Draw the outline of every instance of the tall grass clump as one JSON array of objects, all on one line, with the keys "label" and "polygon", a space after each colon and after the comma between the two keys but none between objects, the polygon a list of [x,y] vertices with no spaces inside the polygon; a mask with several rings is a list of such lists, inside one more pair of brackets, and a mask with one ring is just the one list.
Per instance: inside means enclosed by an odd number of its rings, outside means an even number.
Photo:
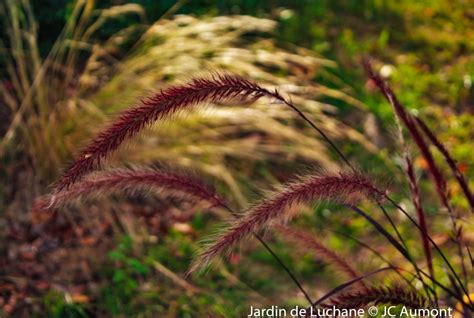
[{"label": "tall grass clump", "polygon": [[[207,239],[197,252],[188,273],[204,268],[220,255],[228,255],[243,241],[255,237],[293,282],[311,306],[361,307],[374,304],[439,307],[457,303],[464,315],[473,310],[470,291],[472,284],[472,259],[469,241],[463,234],[465,219],[471,216],[474,202],[469,183],[453,157],[421,117],[413,116],[400,102],[393,91],[368,62],[364,63],[368,76],[392,106],[404,155],[404,165],[413,211],[401,199],[405,189],[380,187],[371,175],[361,171],[347,156],[336,140],[347,138],[361,145],[374,156],[378,149],[361,134],[332,117],[335,107],[315,100],[320,95],[364,110],[364,105],[346,94],[311,82],[317,73],[331,77],[324,69],[334,67],[332,62],[309,54],[303,58],[257,36],[250,45],[246,37],[250,33],[264,35],[275,29],[275,22],[249,17],[222,17],[201,19],[185,16],[161,20],[140,30],[138,37],[131,36],[132,30],[127,28],[114,35],[102,46],[93,42],[93,35],[106,20],[125,14],[144,15],[139,5],[119,6],[95,12],[93,1],[78,2],[66,27],[49,55],[41,60],[36,43],[36,25],[28,1],[17,3],[9,1],[1,6],[9,33],[29,35],[11,37],[12,45],[0,44],[8,53],[8,84],[0,83],[0,97],[8,109],[9,121],[0,144],[0,155],[7,154],[8,163],[24,153],[34,165],[40,180],[10,183],[39,198],[33,210],[52,214],[76,203],[86,203],[88,198],[99,200],[111,194],[118,196],[137,192],[155,196],[164,195],[192,201],[203,201],[231,216],[220,231]],[[305,205],[328,204],[366,225],[372,242],[356,241],[382,258],[382,263],[368,264],[348,263],[332,248],[322,242],[326,238],[301,232],[286,223],[297,222]],[[291,267],[270,246],[273,228],[296,245],[317,254],[349,279],[315,301],[311,294],[312,281],[302,282]],[[275,176],[264,178],[258,174],[258,162],[263,161],[274,168],[296,159],[321,169],[293,177],[249,207],[242,184],[248,183],[247,191],[263,192],[267,180],[276,180]],[[421,187],[409,148],[412,142],[427,165],[437,201],[436,212],[427,203],[428,190]],[[226,199],[197,177],[145,166],[158,161],[172,163],[179,169],[188,168],[219,181]],[[452,204],[448,184],[449,177],[431,151],[437,150],[457,182],[470,209],[467,213]],[[380,273],[389,271],[402,278],[407,285],[387,286],[365,282]],[[451,239],[440,240],[432,224],[435,217],[444,220],[443,215],[449,215]],[[67,160],[72,161],[48,193],[44,190]],[[133,162],[146,168],[102,169],[121,162]],[[119,46],[127,35],[135,40],[123,53]],[[217,72],[192,76],[184,84],[182,79],[204,68]],[[21,165],[3,173],[19,178]],[[86,62],[77,67],[82,49],[89,52]],[[241,173],[239,164],[246,164],[254,180]],[[416,230],[421,242],[413,241],[406,228]],[[106,126],[100,125],[111,113],[118,113]],[[82,148],[78,142],[89,138],[90,142]],[[180,281],[176,274],[165,271],[168,276]],[[275,67],[286,76],[274,76]],[[337,163],[331,157],[330,150],[340,159]],[[129,101],[136,106],[122,110]],[[104,67],[113,60],[113,67]]]},{"label": "tall grass clump", "polygon": [[[189,269],[189,273],[205,267],[219,255],[228,255],[238,243],[253,235],[264,245],[305,296],[311,306],[327,306],[331,304],[347,308],[363,307],[372,304],[404,305],[415,308],[422,306],[437,308],[453,301],[461,304],[464,312],[474,309],[469,297],[469,283],[472,279],[472,269],[466,266],[466,256],[470,251],[460,232],[461,211],[455,211],[450,202],[445,174],[433,157],[426,136],[442,154],[459,184],[467,201],[471,200],[471,193],[466,181],[447,150],[422,120],[413,116],[402,106],[389,86],[373,70],[369,62],[364,63],[369,76],[380,89],[392,106],[399,125],[399,135],[404,145],[408,142],[404,136],[406,130],[428,165],[428,171],[433,181],[435,192],[452,222],[454,254],[433,238],[433,229],[428,230],[428,218],[421,198],[422,194],[410,156],[405,148],[405,168],[409,188],[417,219],[391,196],[399,190],[382,188],[375,183],[373,177],[361,172],[347,158],[329,136],[289,99],[284,97],[278,90],[266,88],[246,78],[226,73],[218,73],[208,77],[194,77],[186,84],[172,86],[142,101],[140,105],[123,112],[93,139],[66,170],[49,199],[49,205],[42,205],[46,209],[63,204],[88,194],[100,194],[117,188],[123,190],[163,188],[172,193],[184,192],[224,209],[234,217],[221,231],[207,239],[207,244],[200,249]],[[210,102],[218,105],[238,100],[250,107],[261,98],[278,101],[295,113],[325,141],[347,167],[337,172],[306,173],[284,184],[241,213],[237,213],[213,192],[205,189],[199,182],[168,175],[152,170],[131,170],[96,176],[89,179],[88,174],[105,162],[110,153],[117,150],[124,140],[135,136],[146,126],[154,122],[166,121],[175,113],[184,112]],[[302,206],[328,202],[357,215],[382,237],[399,256],[394,264],[375,251],[377,247],[358,242],[370,248],[386,262],[388,266],[360,275],[353,265],[344,260],[332,249],[320,242],[320,238],[299,232],[283,225],[296,217]],[[297,279],[291,268],[287,266],[269,246],[264,235],[273,229],[279,230],[280,234],[308,250],[313,250],[350,279],[314,302],[307,290],[308,286]],[[363,280],[388,269],[406,281],[407,285],[369,287]],[[409,242],[392,215],[394,210],[400,212],[421,236],[421,243]],[[368,208],[380,211],[386,222],[381,221],[374,213],[364,212]],[[421,248],[423,252],[424,264],[414,251]],[[352,291],[342,292],[350,287]]]},{"label": "tall grass clump", "polygon": [[[148,96],[151,91],[175,84],[192,74],[197,74],[203,69],[218,69],[249,78],[254,78],[271,87],[279,87],[289,82],[272,72],[278,67],[294,85],[282,87],[281,91],[288,93],[307,111],[306,115],[319,122],[331,137],[338,139],[347,137],[375,154],[377,148],[355,129],[341,125],[336,131],[335,107],[327,103],[315,102],[315,97],[327,98],[358,108],[363,108],[362,103],[340,90],[316,84],[311,80],[315,75],[332,78],[327,70],[336,67],[334,63],[309,52],[303,57],[277,46],[269,37],[277,26],[274,21],[246,16],[199,18],[183,15],[165,18],[177,8],[173,6],[165,16],[149,25],[143,8],[133,3],[98,9],[92,0],[75,2],[69,19],[49,54],[43,57],[38,54],[37,34],[38,28],[29,1],[2,3],[3,27],[13,36],[5,43],[0,43],[5,54],[6,79],[0,83],[1,112],[7,114],[1,133],[0,154],[10,168],[2,172],[10,182],[2,188],[2,198],[7,206],[21,196],[28,197],[24,205],[30,205],[34,196],[45,194],[47,185],[58,178],[59,167],[66,165],[83,146],[83,141],[93,137],[101,123],[113,113],[119,112],[142,96]],[[240,173],[231,162],[244,162],[253,168],[262,160],[281,166],[287,165],[287,158],[298,158],[305,162],[319,165],[330,170],[337,168],[320,141],[309,137],[307,129],[296,131],[291,127],[299,122],[294,113],[277,105],[269,113],[264,101],[255,103],[251,110],[242,103],[224,104],[212,112],[204,107],[182,117],[175,117],[171,126],[148,125],[132,143],[135,151],[118,151],[111,159],[115,161],[132,161],[138,164],[171,163],[185,169],[190,168],[208,176],[217,177],[242,207],[249,203],[243,185],[254,183],[242,181],[251,174]],[[101,28],[124,16],[136,18],[142,23],[125,26],[105,40],[96,36]],[[35,169],[21,169],[24,160]],[[97,163],[97,157],[82,161],[85,166],[93,161]],[[177,140],[197,147],[181,147]],[[156,138],[156,133],[166,133],[168,138]],[[285,143],[289,147],[276,147],[275,142]],[[27,174],[29,180],[23,181],[23,174]]]},{"label": "tall grass clump", "polygon": [[[0,114],[6,114],[0,128],[0,156],[2,160],[0,198],[3,222],[11,225],[11,231],[2,231],[2,238],[37,237],[50,241],[50,230],[56,235],[62,221],[75,228],[80,224],[94,232],[112,221],[113,234],[126,234],[138,239],[145,231],[141,220],[132,217],[142,207],[157,201],[168,209],[181,208],[202,199],[219,216],[227,214],[234,218],[249,204],[249,193],[258,192],[269,180],[275,180],[277,173],[261,165],[289,170],[295,161],[332,171],[339,168],[321,139],[312,137],[311,127],[302,124],[309,120],[317,123],[331,140],[349,139],[373,154],[379,150],[359,132],[336,119],[337,108],[332,105],[337,103],[363,110],[365,105],[347,94],[346,86],[339,90],[314,82],[315,76],[338,81],[332,72],[335,63],[303,48],[284,49],[270,38],[277,26],[275,21],[247,16],[197,18],[185,15],[169,18],[181,1],[155,23],[148,23],[145,10],[137,4],[127,4],[104,8],[96,0],[74,1],[66,24],[48,54],[38,54],[38,25],[29,1],[7,1],[0,4],[1,23],[8,36],[3,37],[1,67],[6,70],[0,82]],[[213,199],[209,202],[181,184],[175,187],[164,177],[173,171],[192,171],[206,179],[212,178],[229,203],[223,206]],[[253,233],[298,287],[311,300],[297,278],[258,233]],[[18,246],[8,243],[2,250],[9,271],[14,277],[20,270],[21,259],[6,257]],[[64,252],[55,259],[60,265],[54,275],[72,280],[70,257]],[[106,38],[108,27],[116,19],[129,20],[141,22],[124,26]],[[36,223],[36,212],[41,212],[54,221],[47,225]],[[83,245],[90,253],[74,253],[76,258],[99,254],[98,248]],[[195,190],[203,183],[185,173]],[[142,168],[120,169],[124,162],[132,162]],[[34,205],[33,222],[29,219],[29,208]],[[49,268],[51,264],[43,258],[37,261]],[[60,178],[61,167],[72,167]],[[106,243],[111,237],[101,235],[101,242]],[[73,230],[71,236],[90,231]],[[210,70],[214,77],[202,73],[202,69]],[[288,107],[292,102],[298,103],[299,109]],[[119,168],[101,170],[107,165]],[[153,212],[164,209],[153,205]],[[146,196],[138,201],[134,194]],[[56,189],[48,187],[55,180]],[[100,209],[106,213],[89,213]],[[165,218],[165,212],[154,214]],[[171,171],[161,166],[174,166]],[[27,234],[18,236],[19,229]],[[95,143],[84,144],[87,139]]]}]

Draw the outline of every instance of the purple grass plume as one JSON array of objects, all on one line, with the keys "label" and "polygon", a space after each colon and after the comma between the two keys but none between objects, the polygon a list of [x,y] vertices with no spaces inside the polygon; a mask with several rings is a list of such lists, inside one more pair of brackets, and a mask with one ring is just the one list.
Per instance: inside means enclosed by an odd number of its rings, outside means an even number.
[{"label": "purple grass plume", "polygon": [[300,178],[283,186],[281,191],[274,192],[249,209],[242,217],[232,223],[213,240],[212,244],[200,252],[191,266],[190,273],[208,264],[214,257],[224,252],[228,253],[237,243],[250,234],[269,228],[274,224],[287,222],[291,216],[286,211],[291,207],[298,204],[307,204],[317,201],[323,201],[328,200],[341,203],[354,204],[365,198],[379,200],[386,194],[378,189],[368,177],[358,172],[342,172],[335,174],[311,174]]},{"label": "purple grass plume", "polygon": [[138,106],[124,111],[104,130],[99,133],[80,153],[56,184],[56,191],[64,190],[87,173],[93,170],[95,166],[100,164],[109,154],[115,150],[126,140],[137,134],[144,128],[161,119],[167,118],[186,108],[191,108],[203,103],[214,103],[223,102],[235,99],[254,101],[265,95],[273,96],[274,94],[259,86],[254,82],[235,75],[223,74],[217,74],[208,78],[196,78],[183,85],[172,86],[142,101]]},{"label": "purple grass plume", "polygon": [[456,162],[446,148],[421,118],[415,117],[416,122],[423,132],[431,142],[438,150],[442,155],[446,161],[451,170],[459,184],[471,208],[471,211],[474,212],[474,196],[472,192],[467,183],[463,174],[460,170]]},{"label": "purple grass plume", "polygon": [[328,302],[322,305],[322,307],[334,307],[341,309],[351,309],[362,308],[370,304],[378,305],[380,304],[397,306],[398,305],[402,305],[412,309],[425,308],[428,303],[426,299],[415,290],[409,287],[400,285],[396,285],[391,287],[371,287],[354,291],[343,293],[332,299]]},{"label": "purple grass plume", "polygon": [[156,169],[146,168],[137,168],[133,169],[119,169],[91,174],[68,188],[42,198],[37,202],[36,209],[53,210],[88,197],[98,197],[108,194],[118,192],[122,193],[127,192],[138,192],[143,191],[148,192],[161,191],[168,195],[208,201],[212,206],[225,206],[225,200],[217,195],[214,189],[210,188],[199,180],[185,175],[182,173],[175,173]]},{"label": "purple grass plume", "polygon": [[418,222],[421,229],[420,233],[424,252],[428,268],[431,276],[434,277],[434,271],[433,264],[431,247],[428,238],[429,233],[426,219],[426,215],[421,201],[418,183],[416,179],[415,171],[412,162],[408,156],[405,156],[406,166],[406,172],[408,177],[408,181],[414,206],[417,213]]},{"label": "purple grass plume", "polygon": [[446,189],[446,181],[441,172],[441,171],[435,162],[434,158],[426,142],[417,127],[414,117],[405,110],[390,87],[379,75],[375,73],[369,61],[365,59],[364,66],[370,79],[375,83],[392,107],[396,115],[407,129],[416,145],[419,149],[428,166],[428,170],[434,181],[437,192],[444,206],[451,212]]}]

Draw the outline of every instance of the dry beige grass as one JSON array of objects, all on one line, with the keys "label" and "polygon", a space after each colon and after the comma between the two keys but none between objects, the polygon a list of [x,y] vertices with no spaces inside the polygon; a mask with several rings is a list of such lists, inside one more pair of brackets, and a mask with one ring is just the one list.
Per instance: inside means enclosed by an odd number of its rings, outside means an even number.
[{"label": "dry beige grass", "polygon": [[[316,74],[329,67],[335,67],[334,63],[300,48],[290,52],[278,48],[271,39],[271,34],[277,24],[273,21],[246,16],[220,17],[199,19],[188,16],[177,16],[170,20],[162,20],[150,26],[136,26],[124,29],[102,44],[91,41],[94,33],[104,21],[125,14],[144,15],[139,6],[131,5],[119,6],[99,12],[97,20],[91,1],[85,1],[75,12],[48,58],[43,61],[37,55],[30,60],[20,60],[31,73],[22,85],[25,94],[14,96],[3,88],[1,98],[11,103],[10,107],[15,115],[7,133],[0,143],[0,154],[20,152],[34,159],[35,173],[29,177],[31,185],[42,184],[41,188],[30,187],[25,190],[36,195],[45,192],[41,189],[56,178],[64,166],[79,149],[113,113],[134,104],[137,98],[171,83],[184,81],[192,75],[206,74],[210,71],[225,70],[254,79],[270,87],[278,87],[283,94],[290,92],[294,103],[300,107],[333,138],[347,138],[363,145],[370,151],[378,150],[358,132],[338,122],[335,118],[337,108],[317,101],[324,96],[340,99],[359,108],[363,108],[363,104],[344,93],[319,85],[312,80]],[[167,125],[156,125],[143,134],[141,139],[117,153],[112,162],[160,163],[190,168],[220,180],[240,205],[247,204],[247,195],[242,188],[242,181],[255,174],[256,164],[265,162],[277,165],[289,161],[305,165],[317,165],[331,171],[338,168],[328,155],[325,147],[309,129],[296,130],[291,127],[302,124],[290,110],[272,101],[263,100],[253,107],[229,105],[198,110]],[[124,52],[124,45],[137,31],[141,27],[141,37],[132,48]],[[78,72],[78,53],[90,52],[84,69]],[[31,39],[22,50],[35,49],[35,28],[28,31]],[[10,76],[21,78],[21,74],[14,73]],[[35,22],[32,16],[26,26]],[[28,68],[33,63],[37,68]],[[14,179],[18,176],[7,176]]]}]

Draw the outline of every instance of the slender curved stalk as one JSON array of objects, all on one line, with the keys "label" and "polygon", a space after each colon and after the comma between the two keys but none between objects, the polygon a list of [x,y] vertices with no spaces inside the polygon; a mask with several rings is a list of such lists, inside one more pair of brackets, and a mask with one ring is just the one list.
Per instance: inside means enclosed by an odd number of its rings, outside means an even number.
[{"label": "slender curved stalk", "polygon": [[448,164],[465,195],[466,198],[471,208],[471,212],[474,213],[474,196],[465,179],[463,174],[460,170],[455,161],[451,156],[449,152],[446,148],[438,139],[435,135],[421,118],[415,116],[415,120],[418,125],[431,142],[439,151],[443,156]]},{"label": "slender curved stalk", "polygon": [[[259,242],[263,245],[272,256],[279,265],[287,274],[294,283],[303,294],[310,304],[313,302],[310,296],[296,277],[280,258],[273,250],[263,239],[262,237],[257,234],[258,233],[253,232],[252,234],[256,237]],[[230,207],[225,204],[222,204],[223,208],[227,210],[231,215],[238,219],[239,217]]]},{"label": "slender curved stalk", "polygon": [[[456,280],[459,285],[463,290],[463,292],[467,295],[469,295],[469,293],[465,287],[451,264],[440,248],[428,233],[424,232],[430,242],[437,251],[438,253],[446,264],[454,276]],[[402,212],[420,231],[424,231],[412,217],[400,206],[392,199],[387,195],[386,198],[389,202]]]},{"label": "slender curved stalk", "polygon": [[[379,252],[373,248],[369,245],[363,242],[352,236],[342,232],[334,230],[331,230],[331,232],[349,239],[352,240],[361,246],[367,249],[373,253],[373,254],[379,258],[390,267],[396,267],[388,260]],[[397,270],[396,272],[400,277],[402,279],[409,285],[413,287],[414,287],[413,283],[400,273]],[[414,276],[412,277],[418,278],[418,276],[408,271],[405,271],[409,273]]]}]

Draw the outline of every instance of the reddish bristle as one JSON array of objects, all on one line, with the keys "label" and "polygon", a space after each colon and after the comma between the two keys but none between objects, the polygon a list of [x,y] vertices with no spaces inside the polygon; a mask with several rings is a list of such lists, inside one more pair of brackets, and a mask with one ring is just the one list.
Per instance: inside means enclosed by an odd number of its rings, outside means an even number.
[{"label": "reddish bristle", "polygon": [[427,303],[426,299],[419,294],[414,290],[403,286],[397,285],[392,287],[371,287],[366,289],[362,289],[354,292],[348,292],[340,295],[333,299],[329,302],[322,305],[322,307],[335,307],[341,309],[351,309],[362,308],[370,304],[379,305],[377,304],[392,305],[403,305],[409,308],[417,309],[418,308],[425,308]]},{"label": "reddish bristle", "polygon": [[185,108],[189,108],[202,103],[215,103],[224,101],[234,98],[247,98],[255,100],[268,93],[268,92],[253,82],[238,76],[225,74],[219,74],[209,78],[197,78],[185,85],[170,87],[142,101],[139,106],[122,112],[116,120],[107,128],[98,134],[87,147],[83,149],[79,155],[55,186],[57,191],[63,190],[89,172],[127,139],[135,135],[145,127],[156,121],[172,115]]},{"label": "reddish bristle", "polygon": [[290,207],[299,203],[310,203],[317,200],[331,200],[335,202],[348,203],[352,204],[363,196],[381,198],[384,194],[374,186],[370,179],[359,173],[350,172],[346,173],[319,175],[321,174],[310,175],[299,180],[285,185],[283,190],[270,195],[245,213],[245,215],[233,223],[207,248],[199,254],[192,266],[190,272],[206,264],[213,258],[224,251],[229,252],[232,247],[239,241],[251,233],[268,228],[276,221],[282,222],[287,220],[289,217],[285,211]]},{"label": "reddish bristle", "polygon": [[73,185],[67,189],[51,194],[48,200],[43,199],[39,201],[43,208],[52,209],[66,205],[74,201],[87,196],[97,196],[118,191],[122,192],[144,190],[148,192],[156,189],[163,190],[172,195],[184,196],[188,196],[209,202],[214,206],[224,206],[224,199],[218,196],[213,189],[209,188],[200,181],[180,173],[173,173],[159,170],[158,169],[120,169],[107,172],[102,172],[89,176]]}]

